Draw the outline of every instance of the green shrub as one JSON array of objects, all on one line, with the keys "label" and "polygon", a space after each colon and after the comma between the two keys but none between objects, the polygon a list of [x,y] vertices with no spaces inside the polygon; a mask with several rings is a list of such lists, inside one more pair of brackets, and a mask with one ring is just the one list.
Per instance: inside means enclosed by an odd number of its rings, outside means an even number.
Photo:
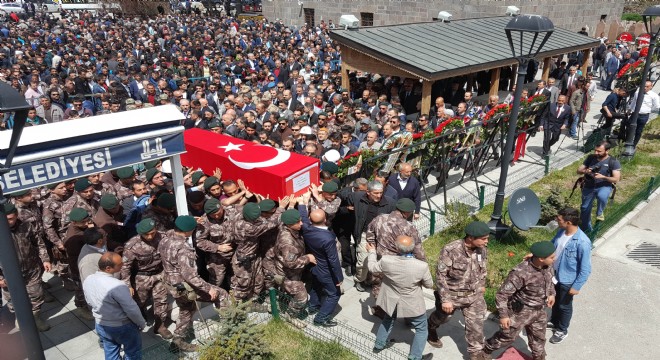
[{"label": "green shrub", "polygon": [[470,223],[473,219],[470,213],[471,207],[463,203],[456,201],[451,201],[447,206],[445,216],[446,220],[448,224],[448,229],[462,233],[466,225]]},{"label": "green shrub", "polygon": [[639,22],[643,21],[642,17],[640,14],[634,13],[623,13],[621,19],[624,21],[632,21]]},{"label": "green shrub", "polygon": [[[562,189],[558,186],[556,186],[551,189],[549,194],[545,200],[541,200],[541,211],[540,224],[545,224],[555,219],[558,211],[568,206],[568,200],[562,193]],[[580,190],[576,188],[576,192],[579,197],[580,194]]]}]

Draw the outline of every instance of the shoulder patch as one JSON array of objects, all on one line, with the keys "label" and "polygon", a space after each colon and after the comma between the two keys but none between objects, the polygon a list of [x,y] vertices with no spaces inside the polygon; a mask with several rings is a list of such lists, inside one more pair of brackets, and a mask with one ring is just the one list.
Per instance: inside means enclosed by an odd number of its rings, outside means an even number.
[{"label": "shoulder patch", "polygon": [[504,286],[504,290],[509,291],[515,290],[515,288],[511,282],[506,282]]},{"label": "shoulder patch", "polygon": [[296,259],[296,258],[295,254],[291,253],[290,252],[287,256],[287,261],[292,261]]}]

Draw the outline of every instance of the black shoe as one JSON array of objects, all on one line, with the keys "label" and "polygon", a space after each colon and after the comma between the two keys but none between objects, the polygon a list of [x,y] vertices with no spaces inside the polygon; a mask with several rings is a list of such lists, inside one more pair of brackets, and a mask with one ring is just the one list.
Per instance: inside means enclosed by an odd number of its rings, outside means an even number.
[{"label": "black shoe", "polygon": [[373,353],[377,354],[388,348],[392,347],[394,344],[394,340],[392,339],[390,339],[385,345],[384,347],[379,349],[379,348],[374,347],[372,350]]},{"label": "black shoe", "polygon": [[355,287],[357,291],[362,292],[367,292],[367,290],[364,284],[365,283],[360,282],[356,282],[358,283],[355,283]]},{"label": "black shoe", "polygon": [[321,322],[314,321],[313,324],[316,326],[329,327],[333,327],[338,325],[338,322],[332,319],[328,319],[327,321]]},{"label": "black shoe", "polygon": [[424,355],[423,355],[421,359],[424,360],[429,360],[433,358],[433,353],[429,353]]},{"label": "black shoe", "polygon": [[353,272],[351,267],[349,266],[344,268],[345,271],[347,276],[349,277],[354,275],[354,272]]}]

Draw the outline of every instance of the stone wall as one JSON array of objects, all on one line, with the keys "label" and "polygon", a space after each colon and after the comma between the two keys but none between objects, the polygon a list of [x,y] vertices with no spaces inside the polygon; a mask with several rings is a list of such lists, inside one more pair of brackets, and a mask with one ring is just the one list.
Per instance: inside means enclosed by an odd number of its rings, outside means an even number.
[{"label": "stone wall", "polygon": [[351,14],[360,19],[360,12],[373,13],[374,26],[430,21],[441,11],[446,11],[452,14],[454,19],[474,18],[505,15],[507,6],[513,5],[521,9],[521,13],[548,16],[556,26],[571,30],[577,31],[584,26],[589,26],[590,35],[595,35],[595,28],[604,14],[607,21],[620,19],[624,4],[624,0],[540,0],[536,1],[526,0],[506,0],[502,1],[488,0],[448,0],[444,1],[432,0],[336,0],[329,1],[320,0],[263,0],[263,13],[269,20],[281,19],[288,24],[301,25],[305,23],[305,16],[300,16],[300,1],[304,8],[314,9],[316,25],[322,20],[332,19],[336,24],[342,14]]}]

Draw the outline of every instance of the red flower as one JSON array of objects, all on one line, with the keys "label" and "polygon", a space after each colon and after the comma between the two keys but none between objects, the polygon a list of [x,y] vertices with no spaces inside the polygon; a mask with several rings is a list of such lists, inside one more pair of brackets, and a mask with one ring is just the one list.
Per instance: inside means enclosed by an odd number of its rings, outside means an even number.
[{"label": "red flower", "polygon": [[646,57],[648,54],[648,47],[645,47],[640,50],[640,57],[646,58]]},{"label": "red flower", "polygon": [[630,69],[631,65],[630,62],[623,67],[621,69],[618,73],[617,76],[617,78],[621,78],[622,76],[626,74],[626,72]]},{"label": "red flower", "polygon": [[508,253],[508,257],[512,257],[516,254],[513,252],[509,251]]},{"label": "red flower", "polygon": [[421,139],[424,135],[424,133],[422,132],[417,132],[419,133],[414,133],[413,135],[413,139],[416,140]]}]

